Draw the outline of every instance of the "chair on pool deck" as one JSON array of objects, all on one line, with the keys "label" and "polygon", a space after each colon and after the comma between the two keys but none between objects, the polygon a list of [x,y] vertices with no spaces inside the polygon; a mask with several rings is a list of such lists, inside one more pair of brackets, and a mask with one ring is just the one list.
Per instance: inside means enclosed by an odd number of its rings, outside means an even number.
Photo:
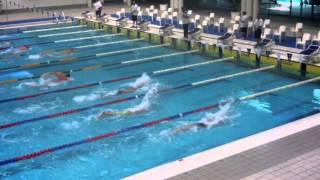
[{"label": "chair on pool deck", "polygon": [[208,22],[208,25],[214,25],[214,23],[215,13],[210,13],[208,19],[207,17]]},{"label": "chair on pool deck", "polygon": [[222,17],[220,17],[218,22],[215,22],[214,25],[216,27],[218,27],[218,32],[221,32],[221,30],[224,26],[224,21],[226,20]]},{"label": "chair on pool deck", "polygon": [[270,26],[271,20],[269,19],[265,19],[263,23],[263,28],[270,28]]},{"label": "chair on pool deck", "polygon": [[271,30],[270,28],[265,28],[261,36],[262,39],[268,39],[272,37]]},{"label": "chair on pool deck", "polygon": [[169,24],[165,24],[165,25],[160,27],[159,30],[159,34],[164,36],[168,36],[173,35],[173,33],[174,25]]},{"label": "chair on pool deck", "polygon": [[193,30],[189,32],[189,34],[191,38],[191,40],[200,41],[201,39],[201,33],[203,32],[202,27],[200,24],[198,27],[197,27]]},{"label": "chair on pool deck", "polygon": [[196,26],[201,25],[201,16],[197,14],[197,16],[196,14],[194,19],[195,21],[195,27],[198,27]]},{"label": "chair on pool deck", "polygon": [[280,29],[278,30],[273,33],[273,37],[278,37],[278,42],[281,43],[283,39],[286,35],[286,26],[282,25],[278,28]]},{"label": "chair on pool deck", "polygon": [[257,55],[259,56],[263,53],[268,51],[271,52],[272,48],[272,47],[274,44],[272,40],[273,39],[269,39],[265,38],[266,39],[263,39],[259,42],[254,45],[254,49]]},{"label": "chair on pool deck", "polygon": [[313,35],[315,36],[312,38],[312,43],[315,44],[320,45],[320,30],[319,30],[317,35]]},{"label": "chair on pool deck", "polygon": [[221,46],[225,47],[230,46],[234,45],[233,44],[233,40],[236,38],[236,34],[239,30],[239,24],[234,24],[232,29],[229,29],[227,33],[226,33],[222,36],[218,38],[218,45]]},{"label": "chair on pool deck", "polygon": [[310,63],[319,63],[320,61],[320,46],[316,45],[310,45],[308,48],[300,52],[300,60],[301,62]]},{"label": "chair on pool deck", "polygon": [[296,38],[302,38],[303,34],[303,23],[297,23],[295,27],[293,28],[292,29],[293,34],[294,33]]},{"label": "chair on pool deck", "polygon": [[302,49],[306,49],[305,48],[308,42],[309,43],[311,39],[311,34],[309,33],[304,33],[302,37],[302,40],[298,40],[296,45],[297,49],[301,44],[302,48]]}]

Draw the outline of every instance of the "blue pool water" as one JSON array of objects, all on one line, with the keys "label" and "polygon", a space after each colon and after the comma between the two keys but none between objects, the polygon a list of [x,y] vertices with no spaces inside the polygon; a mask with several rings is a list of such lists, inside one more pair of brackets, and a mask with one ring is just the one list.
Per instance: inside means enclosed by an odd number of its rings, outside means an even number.
[{"label": "blue pool water", "polygon": [[[238,103],[230,103],[209,111],[195,114],[151,127],[130,131],[120,135],[92,143],[53,153],[35,159],[20,162],[1,167],[0,178],[11,179],[119,179],[168,162],[172,161],[275,127],[294,121],[320,108],[320,89],[319,84],[313,83],[250,100]],[[192,88],[186,88],[159,94],[151,99],[150,111],[141,114],[124,117],[113,117],[98,121],[95,117],[104,110],[120,110],[136,106],[141,103],[142,99],[137,99],[81,112],[26,124],[6,129],[0,129],[0,160],[3,160],[99,135],[108,132],[125,128],[177,114],[220,102],[224,100],[235,99],[239,97],[297,82],[298,80],[267,71],[263,71]],[[137,92],[106,98],[96,98],[97,94],[112,92],[133,82],[137,79],[132,79],[86,88],[41,96],[20,101],[16,101],[0,104],[0,113],[1,125],[94,105],[104,102],[132,96],[146,92],[148,87]],[[56,87],[26,87],[24,83],[37,80],[29,80],[0,86],[0,100],[51,91],[139,74],[180,66],[214,60],[194,53],[190,54],[157,59],[153,61],[133,65],[109,67],[91,71],[83,71],[72,73],[73,81]],[[74,57],[93,56],[98,53],[150,46],[147,42],[140,41],[89,48],[62,57],[42,57],[38,59],[29,59],[30,55],[38,55],[47,50],[58,50],[74,48],[79,46],[107,42],[127,40],[124,36],[115,36],[91,40],[77,41],[59,44],[33,45],[27,53],[13,57],[9,54],[1,55],[0,68]],[[159,89],[172,88],[191,83],[240,72],[251,70],[250,68],[227,61],[156,76],[149,76],[152,80],[150,87],[155,84],[159,84]],[[173,53],[177,51],[164,47],[160,47],[141,51],[136,51],[104,57],[95,57],[87,61],[27,70],[14,69],[10,71],[1,72],[0,81],[40,74],[52,71],[67,71],[93,65],[112,63]],[[11,38],[36,37],[31,39],[24,39],[13,42],[15,46],[82,37],[96,36],[106,34],[105,32],[93,32],[44,38],[36,38],[40,35],[90,30],[83,27],[73,29],[64,29],[47,32],[41,32],[26,34],[10,34]],[[209,129],[197,129],[175,134],[174,129],[199,120],[209,114],[224,123]],[[54,27],[58,25],[32,28],[37,29]],[[84,100],[78,97],[88,97]]]}]

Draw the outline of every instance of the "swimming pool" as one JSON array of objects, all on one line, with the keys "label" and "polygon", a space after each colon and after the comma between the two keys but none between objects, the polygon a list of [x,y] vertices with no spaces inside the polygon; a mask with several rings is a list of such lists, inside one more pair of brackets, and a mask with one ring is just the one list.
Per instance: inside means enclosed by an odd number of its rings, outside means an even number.
[{"label": "swimming pool", "polygon": [[[51,153],[33,159],[5,164],[1,168],[0,177],[10,179],[98,179],[102,178],[117,179],[172,161],[269,129],[294,121],[311,114],[319,112],[320,96],[319,84],[313,83],[273,93],[246,101],[237,101],[237,98],[297,82],[300,80],[276,73],[269,69],[228,78],[219,78],[228,75],[253,71],[251,67],[238,65],[231,60],[225,60],[218,62],[216,58],[202,56],[193,50],[185,52],[177,51],[165,46],[159,46],[137,39],[133,41],[122,35],[101,37],[108,34],[103,31],[93,30],[83,26],[66,24],[57,29],[57,25],[28,28],[23,31],[35,31],[27,33],[9,33],[16,30],[9,30],[1,33],[10,35],[1,40],[11,39],[15,47],[29,44],[31,49],[20,56],[12,56],[8,53],[1,55],[1,81],[38,76],[46,72],[55,71],[71,72],[73,81],[54,87],[26,87],[25,82],[37,81],[37,78],[7,83],[0,86],[1,149],[0,156],[1,162],[19,156],[101,135],[110,132],[115,132],[98,141]],[[139,105],[147,91],[153,87],[158,87],[158,94],[150,99],[150,111],[126,117],[113,117],[98,121],[95,117],[104,110],[121,110]],[[149,85],[135,92],[101,99],[101,94],[109,93],[146,77],[142,73],[147,73],[152,80]],[[198,121],[207,116],[215,117],[218,125],[207,129],[193,129],[179,133],[174,133],[176,128]],[[64,63],[54,63],[68,58],[75,59]],[[77,50],[68,54],[63,50],[72,48]],[[209,79],[216,79],[211,83],[199,83]],[[78,41],[74,38],[97,37]],[[46,65],[35,67],[33,64],[42,62]],[[105,56],[96,56],[100,53],[110,53]],[[176,119],[166,122],[171,115]],[[200,109],[214,104],[210,108]],[[137,49],[155,46],[147,49]],[[45,51],[50,54],[40,54]],[[143,126],[138,125],[153,122]],[[169,69],[173,71],[160,71]]]}]

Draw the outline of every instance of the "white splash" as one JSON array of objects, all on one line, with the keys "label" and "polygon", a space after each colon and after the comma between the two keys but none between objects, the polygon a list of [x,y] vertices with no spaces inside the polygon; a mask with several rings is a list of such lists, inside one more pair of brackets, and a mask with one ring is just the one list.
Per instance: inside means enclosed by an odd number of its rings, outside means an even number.
[{"label": "white splash", "polygon": [[33,54],[35,55],[29,55],[28,58],[30,60],[37,60],[41,58],[41,55],[37,54]]},{"label": "white splash", "polygon": [[214,113],[206,113],[205,115],[199,122],[203,123],[207,125],[207,128],[212,128],[210,127],[218,126],[224,124],[229,121],[241,115],[239,114],[234,114],[232,109],[233,105],[232,107],[234,101],[232,100],[233,101],[228,101],[228,103],[224,104],[225,105],[220,104],[219,109],[220,110]]},{"label": "white splash", "polygon": [[93,93],[88,95],[77,96],[73,97],[73,101],[78,102],[76,103],[81,103],[87,101],[93,101],[98,99],[101,98],[101,95]]},{"label": "white splash", "polygon": [[[107,90],[101,90],[99,91],[95,91],[91,93],[86,95],[82,95],[73,97],[73,101],[77,102],[78,103],[82,103],[88,101],[94,101],[101,98],[105,98],[115,96],[119,93],[119,90],[105,91]],[[129,86],[136,89],[140,92],[141,91],[147,91],[153,87],[149,87],[149,86],[151,82],[151,78],[145,73],[134,82],[123,85],[124,86]]]},{"label": "white splash", "polygon": [[61,123],[61,127],[65,130],[73,130],[78,129],[82,126],[81,125],[78,121],[70,121],[72,122],[67,122]]},{"label": "white splash", "polygon": [[137,79],[136,80],[135,82],[131,83],[129,83],[129,87],[130,86],[134,88],[140,88],[149,84],[153,81],[152,80],[146,73],[143,73],[142,76]]},{"label": "white splash", "polygon": [[17,108],[13,110],[14,113],[19,114],[29,114],[38,113],[47,112],[51,110],[53,110],[57,108],[62,106],[62,100],[58,98],[56,100],[49,102],[44,102],[37,104],[33,104],[26,107],[21,108]]},{"label": "white splash", "polygon": [[159,85],[158,83],[156,84],[150,88],[143,98],[141,103],[131,108],[126,109],[125,111],[135,112],[144,111],[149,111],[151,106],[154,102],[158,95],[158,89]]}]

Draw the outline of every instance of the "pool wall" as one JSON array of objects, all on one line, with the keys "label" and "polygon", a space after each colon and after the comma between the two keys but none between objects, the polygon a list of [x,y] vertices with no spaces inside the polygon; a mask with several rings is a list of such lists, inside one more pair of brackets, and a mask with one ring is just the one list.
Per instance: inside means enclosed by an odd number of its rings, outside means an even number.
[{"label": "pool wall", "polygon": [[[186,50],[197,49],[203,55],[217,58],[228,57],[233,56],[237,60],[243,64],[255,67],[256,66],[261,66],[276,65],[278,61],[276,58],[270,56],[264,55],[260,56],[260,60],[258,63],[258,57],[253,53],[253,49],[247,49],[247,52],[237,52],[239,51],[229,47],[225,48],[219,47],[215,44],[204,44],[200,42],[190,41],[173,37],[162,36],[154,33],[145,32],[133,29],[120,27],[96,21],[92,20],[83,19],[79,19],[75,18],[78,24],[82,25],[86,25],[91,28],[98,29],[102,29],[109,33],[119,33],[123,34],[131,39],[143,38],[144,40],[154,44],[161,44],[166,43],[170,44],[170,47],[179,50]],[[305,64],[295,61],[290,60],[290,54],[287,54],[289,58],[285,59],[281,59],[281,71],[298,77],[301,76],[309,78],[320,76],[320,66],[315,65],[311,64]]]}]

